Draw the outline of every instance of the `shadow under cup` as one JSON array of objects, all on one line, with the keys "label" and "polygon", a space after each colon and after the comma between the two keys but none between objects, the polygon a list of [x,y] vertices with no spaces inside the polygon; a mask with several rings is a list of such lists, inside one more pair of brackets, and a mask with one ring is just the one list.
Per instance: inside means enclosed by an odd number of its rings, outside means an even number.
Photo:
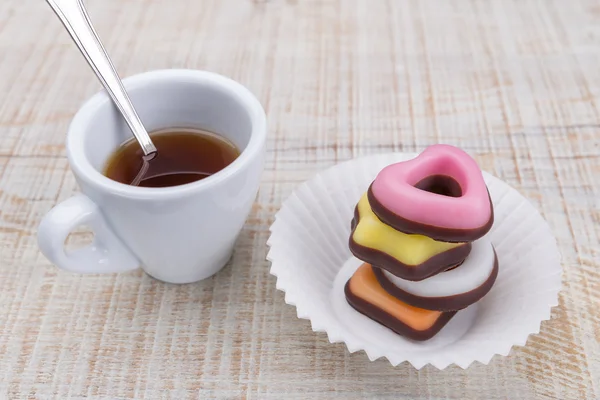
[{"label": "shadow under cup", "polygon": [[[256,198],[264,165],[266,134],[266,118],[262,106],[248,90],[236,82],[222,76],[202,71],[184,70],[164,70],[150,72],[124,79],[125,86],[144,126],[149,132],[171,128],[187,128],[211,131],[231,141],[240,151],[240,155],[227,167],[204,179],[184,185],[157,188],[135,187],[111,180],[102,174],[106,164],[113,152],[133,136],[118,111],[105,93],[94,96],[77,114],[70,127],[67,142],[67,152],[72,169],[83,194],[97,205],[108,226],[148,274],[160,280],[172,283],[188,283],[207,278],[221,269],[230,258],[237,238]],[[102,272],[102,266],[90,268]],[[75,270],[74,265],[64,269]]]}]

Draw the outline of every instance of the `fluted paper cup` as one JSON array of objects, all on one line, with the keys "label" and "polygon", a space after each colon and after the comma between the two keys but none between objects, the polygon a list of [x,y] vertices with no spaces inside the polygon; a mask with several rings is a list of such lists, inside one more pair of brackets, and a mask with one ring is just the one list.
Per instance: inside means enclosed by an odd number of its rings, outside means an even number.
[{"label": "fluted paper cup", "polygon": [[525,345],[529,335],[538,333],[541,322],[550,318],[551,308],[557,305],[562,273],[559,254],[555,240],[547,224],[533,205],[509,185],[487,173],[483,173],[494,206],[495,223],[486,237],[494,244],[499,260],[499,274],[491,291],[477,303],[461,311],[433,338],[422,343],[406,339],[356,311],[346,302],[343,287],[361,262],[352,256],[348,247],[351,222],[355,205],[381,169],[392,163],[413,158],[417,154],[395,153],[365,157],[338,164],[300,185],[284,203],[271,228],[268,258],[271,262],[271,274],[277,277],[277,288],[285,293],[285,302],[296,307],[298,317],[310,320],[313,331],[326,333],[331,343],[344,342],[350,352],[363,350],[371,361],[385,356],[393,366],[406,361],[419,369],[428,364],[443,369],[452,363],[466,369],[474,360],[487,365],[494,355],[508,355],[513,345]]}]

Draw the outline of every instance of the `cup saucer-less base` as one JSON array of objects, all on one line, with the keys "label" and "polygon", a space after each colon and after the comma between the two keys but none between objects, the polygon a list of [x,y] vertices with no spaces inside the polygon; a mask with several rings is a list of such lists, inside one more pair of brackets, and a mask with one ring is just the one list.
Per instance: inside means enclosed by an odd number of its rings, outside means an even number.
[{"label": "cup saucer-less base", "polygon": [[352,275],[363,262],[353,256],[344,264],[335,278],[331,292],[330,299],[334,313],[340,324],[353,333],[362,341],[369,342],[374,346],[385,346],[400,352],[411,352],[427,351],[446,346],[460,339],[470,328],[477,315],[477,303],[459,312],[450,320],[446,326],[432,338],[423,342],[414,341],[401,336],[353,309],[347,302],[344,292],[344,287]]},{"label": "cup saucer-less base", "polygon": [[495,247],[498,258],[498,276],[491,290],[474,305],[457,313],[437,335],[424,342],[410,341],[354,310],[346,301],[342,288],[360,262],[353,261],[349,248],[349,238],[355,206],[381,169],[393,163],[413,158],[415,154],[392,153],[362,157],[333,166],[296,188],[276,215],[267,244],[270,248],[267,259],[271,261],[271,274],[277,277],[276,287],[285,293],[285,302],[296,307],[298,317],[310,320],[312,331],[326,333],[330,343],[344,342],[350,352],[364,351],[370,360],[385,358],[394,366],[406,362],[419,369],[428,364],[441,370],[453,364],[465,369],[475,361],[487,365],[495,355],[508,355],[512,347],[525,345],[529,336],[539,332],[541,322],[550,318],[552,306],[557,305],[562,275],[559,252],[552,231],[534,206],[514,189],[499,179],[487,173],[483,173],[494,207],[495,220],[491,229],[485,236]]},{"label": "cup saucer-less base", "polygon": [[220,272],[229,262],[233,256],[234,251],[233,247],[225,252],[225,255],[218,260],[209,268],[200,268],[189,271],[188,273],[180,276],[178,280],[173,280],[168,274],[161,274],[162,271],[158,271],[154,274],[148,271],[143,271],[152,278],[167,284],[192,284],[207,279]]}]

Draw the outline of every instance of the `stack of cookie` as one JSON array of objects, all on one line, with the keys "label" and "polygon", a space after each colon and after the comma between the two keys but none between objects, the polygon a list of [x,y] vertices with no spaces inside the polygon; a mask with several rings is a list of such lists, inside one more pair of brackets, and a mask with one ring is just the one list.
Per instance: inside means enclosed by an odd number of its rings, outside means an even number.
[{"label": "stack of cookie", "polygon": [[491,243],[483,237],[493,225],[493,207],[481,172],[476,162],[462,150],[449,145],[435,145],[428,148],[415,159],[391,165],[381,171],[356,206],[349,244],[351,252],[364,262],[346,284],[345,291],[348,303],[361,313],[400,334],[414,340],[426,340],[436,335],[458,311],[476,302],[488,293],[495,281],[498,271],[497,256]]}]

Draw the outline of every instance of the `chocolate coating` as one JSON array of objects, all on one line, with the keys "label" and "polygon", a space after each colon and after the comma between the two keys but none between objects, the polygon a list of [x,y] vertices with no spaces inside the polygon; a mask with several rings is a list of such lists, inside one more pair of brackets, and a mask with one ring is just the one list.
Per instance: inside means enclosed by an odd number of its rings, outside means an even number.
[{"label": "chocolate coating", "polygon": [[386,312],[373,305],[352,293],[349,287],[349,280],[344,289],[347,302],[357,311],[375,321],[379,323],[398,334],[417,341],[424,341],[429,339],[436,335],[450,320],[456,313],[456,311],[444,312],[440,316],[432,326],[425,330],[416,330],[400,321]]},{"label": "chocolate coating", "polygon": [[[454,268],[461,264],[470,253],[472,246],[470,242],[438,254],[417,265],[408,265],[401,262],[392,256],[384,252],[360,245],[354,241],[352,233],[349,240],[349,248],[353,255],[363,261],[377,267],[382,268],[394,275],[405,280],[416,281],[420,281],[444,271],[450,269]],[[358,207],[355,207],[354,216],[351,226],[353,232],[360,218]]]},{"label": "chocolate coating", "polygon": [[397,215],[386,208],[377,200],[372,191],[372,183],[368,190],[368,199],[372,210],[379,219],[386,224],[402,232],[410,234],[419,234],[430,237],[435,240],[449,242],[468,242],[476,240],[485,235],[492,227],[494,220],[494,212],[491,198],[488,190],[488,194],[490,205],[490,217],[486,224],[480,227],[473,229],[459,229],[447,228],[419,223],[404,218]]},{"label": "chocolate coating", "polygon": [[460,294],[451,296],[431,297],[421,297],[407,292],[399,288],[391,282],[379,268],[373,268],[373,272],[382,288],[391,295],[406,303],[415,307],[431,310],[444,311],[454,311],[463,309],[483,298],[491,289],[498,275],[498,260],[494,249],[494,266],[490,275],[484,283],[478,287],[470,291]]},{"label": "chocolate coating", "polygon": [[425,178],[420,181],[413,186],[422,190],[441,195],[452,197],[462,197],[462,189],[458,182],[450,176],[444,175],[433,175]]}]

